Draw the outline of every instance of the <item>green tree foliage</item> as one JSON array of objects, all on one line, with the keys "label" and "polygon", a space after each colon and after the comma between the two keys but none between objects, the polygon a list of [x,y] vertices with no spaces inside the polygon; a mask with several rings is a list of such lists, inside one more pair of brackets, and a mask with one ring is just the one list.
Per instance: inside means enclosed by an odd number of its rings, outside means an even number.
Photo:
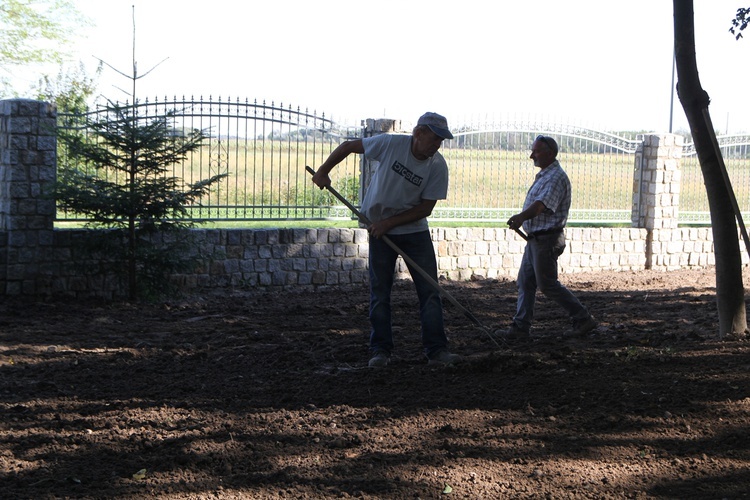
[{"label": "green tree foliage", "polygon": [[61,63],[66,55],[67,46],[79,28],[89,22],[76,10],[71,0],[1,0],[0,5],[0,75],[0,81],[3,85],[0,89],[0,95],[6,96],[12,93],[9,80],[13,67],[38,63]]},{"label": "green tree foliage", "polygon": [[[76,130],[60,129],[59,140],[65,147],[67,154],[58,166],[58,179],[54,192],[60,208],[88,218],[87,228],[100,230],[87,232],[83,242],[89,258],[89,271],[93,274],[110,274],[126,281],[130,300],[171,292],[169,276],[187,268],[193,263],[188,255],[190,250],[188,208],[208,192],[211,186],[227,175],[216,175],[186,186],[181,179],[169,175],[171,166],[185,160],[189,153],[197,150],[207,136],[204,131],[194,130],[175,136],[170,126],[175,114],[150,119],[138,118],[135,108],[109,104],[106,115],[95,119],[85,118],[85,127],[89,134],[85,135]],[[91,261],[97,264],[95,268],[90,266]]]},{"label": "green tree foliage", "polygon": [[84,66],[81,62],[77,67],[72,69],[62,66],[57,76],[43,75],[33,89],[34,98],[38,100],[55,103],[59,113],[72,114],[82,114],[86,112],[89,100],[97,90],[96,79],[101,73],[103,66],[100,64],[94,77],[89,77]]},{"label": "green tree foliage", "polygon": [[735,18],[731,21],[732,25],[729,30],[735,37],[737,41],[742,37],[742,31],[747,27],[750,22],[750,7],[746,8],[738,8]]}]

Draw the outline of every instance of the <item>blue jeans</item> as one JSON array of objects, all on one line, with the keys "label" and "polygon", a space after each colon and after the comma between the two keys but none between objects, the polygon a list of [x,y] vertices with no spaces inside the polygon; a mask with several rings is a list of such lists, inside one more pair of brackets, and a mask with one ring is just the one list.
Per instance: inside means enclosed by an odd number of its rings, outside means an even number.
[{"label": "blue jeans", "polygon": [[[370,237],[369,244],[370,310],[369,317],[371,324],[370,347],[373,352],[380,350],[390,353],[394,347],[391,318],[391,293],[398,254],[381,238]],[[442,301],[439,293],[433,285],[407,263],[418,296],[420,307],[421,337],[425,355],[430,356],[447,347],[447,339],[444,331]],[[437,264],[434,249],[429,231],[397,235],[388,235],[388,238],[430,276],[437,282]]]},{"label": "blue jeans", "polygon": [[548,298],[554,301],[562,307],[573,321],[587,319],[589,315],[588,311],[570,291],[559,282],[557,259],[563,252],[565,248],[565,236],[563,232],[531,237],[527,242],[518,275],[517,282],[518,291],[517,308],[513,321],[517,327],[525,331],[529,331],[533,321],[537,288]]}]

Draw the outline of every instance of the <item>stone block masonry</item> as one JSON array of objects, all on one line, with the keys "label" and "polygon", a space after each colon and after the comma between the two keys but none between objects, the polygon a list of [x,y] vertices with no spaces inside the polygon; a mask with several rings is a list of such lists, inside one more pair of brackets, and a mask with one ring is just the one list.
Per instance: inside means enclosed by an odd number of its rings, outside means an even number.
[{"label": "stone block masonry", "polygon": [[[200,273],[180,277],[186,287],[283,289],[303,287],[312,290],[327,286],[365,284],[368,279],[368,235],[365,229],[268,229],[264,230],[197,230],[205,252],[213,255],[211,266],[206,264]],[[484,279],[515,279],[526,244],[513,230],[495,228],[450,228],[432,227],[431,232],[437,256],[440,279],[456,281]],[[567,228],[567,248],[559,260],[561,273],[612,271],[637,271],[646,269],[647,230],[642,228]],[[655,231],[652,269],[667,271],[679,269],[708,267],[714,265],[712,234],[709,227]],[[396,273],[398,279],[410,279],[404,262],[399,258]]]},{"label": "stone block masonry", "polygon": [[367,266],[368,248],[366,231],[354,229],[264,229],[260,230],[213,230],[204,232],[207,237],[200,237],[203,232],[197,229],[198,239],[204,246],[204,254],[211,256],[212,265],[203,266],[204,273],[198,277],[206,286],[258,287],[285,288],[289,286],[315,286],[359,283],[367,281]]},{"label": "stone block masonry", "polygon": [[3,294],[17,295],[34,294],[51,280],[48,257],[54,250],[54,227],[55,205],[54,201],[44,197],[44,189],[55,179],[56,165],[56,111],[53,105],[33,100],[16,99],[0,101],[0,244],[0,288]]},{"label": "stone block masonry", "polygon": [[[354,285],[368,286],[368,236],[365,229],[193,229],[196,251],[206,257],[194,273],[175,276],[176,283],[187,293],[224,289],[239,289],[277,291],[295,289],[317,291],[329,286]],[[431,232],[436,252],[440,279],[454,281],[490,279],[515,279],[526,243],[512,230],[496,228],[450,228],[432,227]],[[561,273],[613,271],[637,271],[646,269],[647,230],[632,228],[567,228],[567,248],[559,260]],[[54,250],[45,256],[43,268],[51,271],[37,285],[37,294],[77,297],[115,298],[125,294],[112,280],[81,276],[74,265],[76,235],[82,230],[56,230]],[[655,231],[653,269],[665,271],[713,266],[715,262],[710,228]],[[411,279],[405,264],[400,258],[396,270],[397,279]],[[747,256],[743,254],[743,262],[747,265]]]},{"label": "stone block masonry", "polygon": [[[196,274],[179,277],[185,287],[285,289],[291,287],[306,287],[312,290],[322,286],[363,284],[367,282],[368,236],[365,229],[267,229],[263,230],[195,230],[204,255],[212,256]],[[488,228],[438,228],[431,228],[441,278],[456,281],[479,279],[515,278],[526,244],[513,230]],[[569,228],[566,233],[568,240],[566,251],[560,258],[561,273],[645,270],[646,229],[629,228]],[[657,239],[659,257],[654,268],[666,271],[685,267],[704,267],[712,265],[713,248],[709,229],[679,229],[674,231],[661,231]],[[409,274],[404,262],[400,259],[396,271],[398,278],[409,279]]]}]

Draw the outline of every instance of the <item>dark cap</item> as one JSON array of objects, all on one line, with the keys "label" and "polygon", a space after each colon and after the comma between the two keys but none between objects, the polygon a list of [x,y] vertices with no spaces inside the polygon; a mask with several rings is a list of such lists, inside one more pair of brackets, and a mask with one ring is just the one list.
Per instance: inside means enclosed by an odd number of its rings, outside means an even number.
[{"label": "dark cap", "polygon": [[427,112],[420,117],[417,124],[418,126],[423,125],[428,126],[435,134],[444,139],[452,139],[454,138],[448,127],[447,121],[445,117],[436,113],[431,112]]}]

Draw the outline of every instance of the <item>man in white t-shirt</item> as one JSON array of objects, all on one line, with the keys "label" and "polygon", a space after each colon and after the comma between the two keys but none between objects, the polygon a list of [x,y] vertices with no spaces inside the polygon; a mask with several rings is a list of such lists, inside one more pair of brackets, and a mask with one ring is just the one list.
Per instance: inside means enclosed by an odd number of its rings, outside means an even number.
[{"label": "man in white t-shirt", "polygon": [[[447,163],[438,151],[444,139],[453,139],[444,116],[430,112],[421,116],[411,135],[385,134],[344,142],[335,149],[313,176],[313,182],[322,189],[331,183],[329,172],[350,154],[362,154],[378,163],[363,199],[361,211],[370,221],[369,232],[370,320],[371,324],[370,347],[372,352],[369,367],[387,366],[394,346],[391,321],[391,293],[397,254],[381,237],[385,235],[437,282],[437,264],[427,220],[438,200],[446,199],[449,177]],[[449,364],[460,360],[459,356],[449,352],[443,322],[443,312],[440,294],[436,287],[408,265],[419,299],[422,343],[425,355],[431,364]]]}]

